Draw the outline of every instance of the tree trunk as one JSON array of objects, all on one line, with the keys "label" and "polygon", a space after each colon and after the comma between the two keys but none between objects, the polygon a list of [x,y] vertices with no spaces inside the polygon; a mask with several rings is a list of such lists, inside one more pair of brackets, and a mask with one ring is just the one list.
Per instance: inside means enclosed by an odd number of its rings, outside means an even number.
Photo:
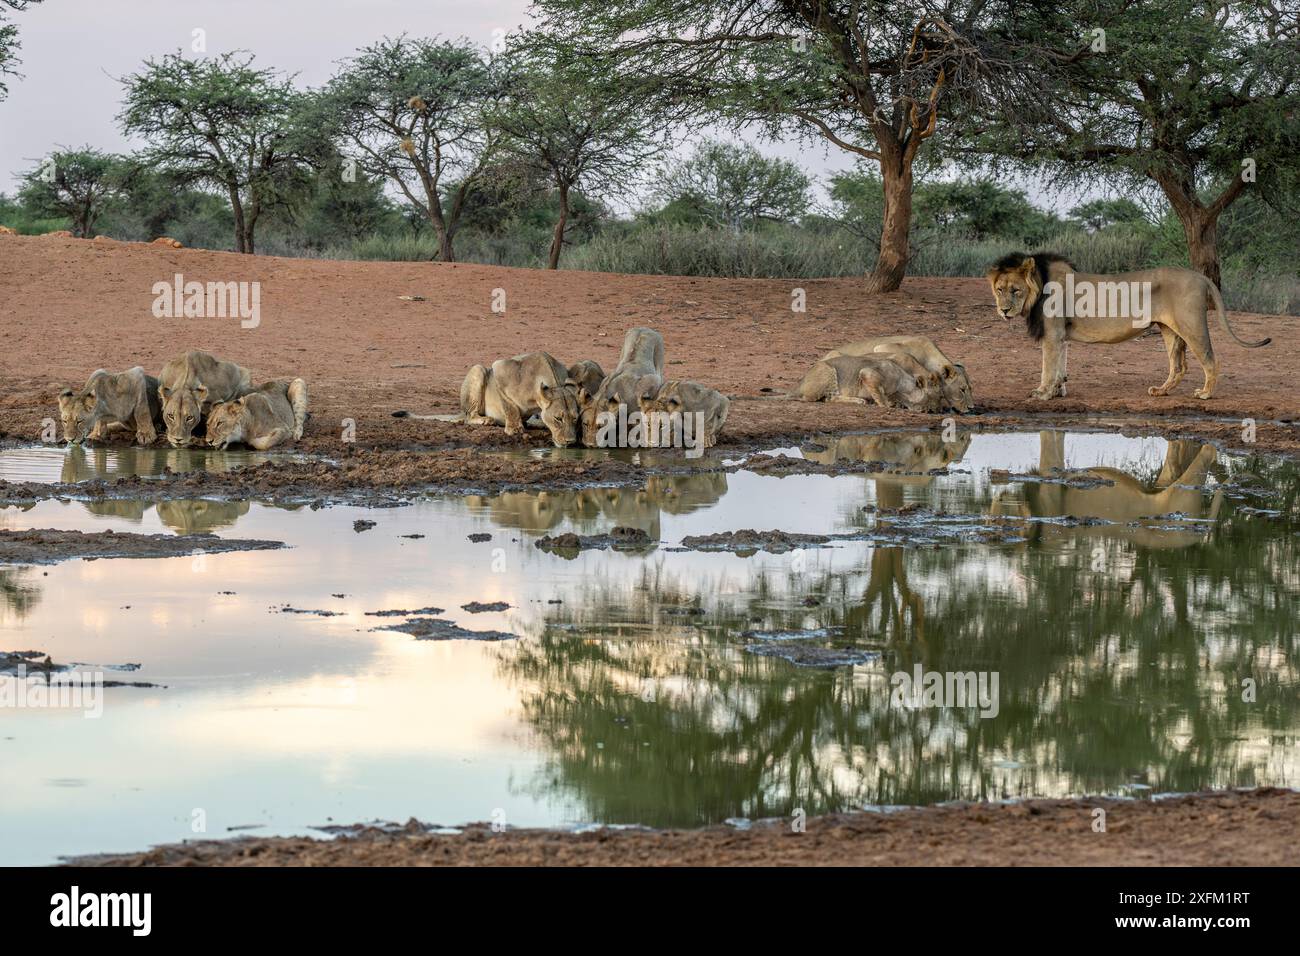
[{"label": "tree trunk", "polygon": [[455,262],[455,257],[451,233],[444,226],[438,230],[439,250],[438,256],[440,261],[447,262]]},{"label": "tree trunk", "polygon": [[909,255],[909,239],[912,214],[912,161],[906,149],[882,149],[880,163],[884,193],[884,213],[879,254],[875,267],[867,282],[867,294],[898,290],[906,273]]},{"label": "tree trunk", "polygon": [[228,190],[233,212],[235,237],[235,253],[246,253],[245,242],[246,228],[243,208],[237,187],[231,186]]},{"label": "tree trunk", "polygon": [[1217,215],[1212,216],[1206,215],[1195,220],[1182,222],[1187,239],[1190,259],[1192,267],[1210,279],[1221,290],[1221,277],[1220,264],[1217,249]]},{"label": "tree trunk", "polygon": [[569,213],[569,187],[565,185],[560,185],[558,190],[559,194],[560,210],[558,219],[554,229],[553,237],[549,252],[548,269],[554,270],[558,269]]},{"label": "tree trunk", "polygon": [[1217,245],[1217,222],[1220,212],[1236,195],[1225,194],[1226,202],[1216,202],[1214,207],[1208,207],[1202,204],[1190,180],[1175,178],[1171,176],[1156,176],[1156,180],[1168,200],[1184,231],[1192,268],[1200,272],[1221,288],[1221,276]]}]

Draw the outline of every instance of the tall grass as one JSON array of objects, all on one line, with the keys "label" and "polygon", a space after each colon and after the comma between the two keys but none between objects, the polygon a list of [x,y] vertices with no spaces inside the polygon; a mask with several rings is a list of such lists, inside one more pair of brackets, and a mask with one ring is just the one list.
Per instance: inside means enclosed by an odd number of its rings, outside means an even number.
[{"label": "tall grass", "polygon": [[[657,225],[602,234],[566,254],[562,268],[635,274],[797,279],[852,277],[866,274],[878,251],[872,241],[845,230],[814,231],[796,226],[777,226],[743,232],[687,226]],[[1168,265],[1184,266],[1158,234],[1115,226],[1102,232],[1065,231],[1047,240],[1040,247],[1067,256],[1081,271],[1111,273]],[[990,263],[1023,244],[1013,239],[979,239],[926,234],[917,235],[908,275],[943,277],[982,277]],[[1224,300],[1229,309],[1283,314],[1300,314],[1300,278],[1247,269],[1228,262],[1223,269]]]}]

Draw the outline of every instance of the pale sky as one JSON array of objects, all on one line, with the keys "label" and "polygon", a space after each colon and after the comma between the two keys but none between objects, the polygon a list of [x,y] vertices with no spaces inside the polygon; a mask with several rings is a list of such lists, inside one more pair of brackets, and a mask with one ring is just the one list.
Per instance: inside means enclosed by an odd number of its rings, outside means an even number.
[{"label": "pale sky", "polygon": [[[254,52],[257,64],[296,74],[302,86],[319,86],[335,72],[337,62],[379,38],[404,33],[467,39],[478,46],[489,47],[496,31],[511,32],[529,22],[529,0],[46,0],[11,18],[20,27],[22,77],[10,78],[8,99],[0,103],[0,192],[15,193],[20,173],[36,165],[51,149],[87,145],[111,152],[127,152],[142,144],[129,142],[119,131],[115,118],[121,107],[122,88],[116,80],[138,70],[145,59],[181,50],[193,56],[194,30],[204,30],[208,55],[239,49]],[[765,153],[795,160],[823,185],[830,173],[853,167],[851,156],[832,145],[755,143]],[[1045,198],[1034,183],[1021,183],[1037,203]],[[1044,203],[1067,208],[1074,202]]]}]

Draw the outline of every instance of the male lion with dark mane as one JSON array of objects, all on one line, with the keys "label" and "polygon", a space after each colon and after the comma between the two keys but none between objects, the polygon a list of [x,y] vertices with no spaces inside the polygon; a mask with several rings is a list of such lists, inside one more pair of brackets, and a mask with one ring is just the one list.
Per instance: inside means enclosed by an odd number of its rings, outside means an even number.
[{"label": "male lion with dark mane", "polygon": [[1212,302],[1223,328],[1243,347],[1256,348],[1269,344],[1270,338],[1246,343],[1230,327],[1219,289],[1202,274],[1181,268],[1167,267],[1110,275],[1080,273],[1068,259],[1052,253],[1027,254],[1015,252],[1003,257],[986,273],[1002,318],[1024,317],[1030,336],[1042,342],[1042,374],[1039,387],[1031,393],[1034,398],[1045,399],[1066,395],[1068,341],[1114,344],[1137,336],[1154,324],[1161,331],[1168,352],[1169,370],[1166,382],[1148,389],[1149,395],[1166,395],[1181,381],[1187,370],[1186,352],[1189,348],[1205,371],[1204,387],[1194,393],[1198,399],[1210,399],[1218,377],[1218,367],[1208,330],[1207,299]]}]

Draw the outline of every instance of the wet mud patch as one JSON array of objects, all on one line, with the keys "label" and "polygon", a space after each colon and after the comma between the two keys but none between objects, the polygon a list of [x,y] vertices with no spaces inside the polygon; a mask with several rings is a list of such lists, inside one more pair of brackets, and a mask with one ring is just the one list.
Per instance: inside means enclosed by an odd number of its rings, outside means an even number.
[{"label": "wet mud patch", "polygon": [[491,630],[473,630],[462,627],[446,619],[431,617],[422,617],[374,629],[379,630],[396,631],[408,634],[422,641],[441,641],[458,640],[491,641],[516,640],[519,636],[513,633]]},{"label": "wet mud patch", "polygon": [[989,480],[995,484],[1028,483],[1055,484],[1071,488],[1085,489],[1114,486],[1116,481],[1085,472],[1075,472],[1053,469],[1046,475],[1022,473],[1014,473],[1004,469],[990,469]]},{"label": "wet mud patch", "polygon": [[104,558],[153,558],[183,556],[205,553],[279,549],[285,546],[283,542],[249,539],[227,539],[208,533],[178,535],[168,534],[144,534],[111,531],[89,532],[70,530],[36,529],[21,531],[0,530],[0,564],[46,564],[75,559],[94,560]]},{"label": "wet mud patch", "polygon": [[554,536],[544,536],[535,542],[535,548],[564,557],[575,557],[580,551],[613,549],[623,551],[633,551],[651,548],[658,542],[640,527],[616,526],[608,533],[593,535],[585,535],[569,532]]},{"label": "wet mud patch", "polygon": [[762,552],[780,555],[796,550],[832,547],[835,542],[870,542],[878,545],[906,547],[970,543],[993,544],[1023,540],[1025,519],[998,516],[950,515],[913,509],[909,512],[879,513],[873,527],[857,531],[820,534],[797,533],[780,530],[758,531],[750,529],[701,535],[689,535],[682,538],[679,550],[707,552],[727,552],[746,557]]},{"label": "wet mud patch", "polygon": [[[87,682],[70,679],[78,675],[102,675],[103,671],[132,672],[140,668],[140,664],[94,664],[82,662],[67,664],[55,662],[47,652],[35,650],[18,651],[0,651],[0,677],[14,677],[19,679],[40,680],[45,688],[55,690],[65,687],[85,687]],[[167,686],[151,682],[105,679],[99,676],[93,685],[104,688],[163,688]]]},{"label": "wet mud patch", "polygon": [[747,653],[784,660],[798,667],[821,669],[827,669],[864,664],[880,658],[879,652],[824,647],[795,641],[780,641],[771,643],[750,644],[744,648]]},{"label": "wet mud patch", "polygon": [[390,609],[365,612],[366,616],[381,617],[402,617],[425,616],[435,616],[443,613],[445,609],[438,607],[431,606],[414,610],[398,609]]},{"label": "wet mud patch", "polygon": [[21,671],[30,674],[48,674],[67,670],[67,665],[58,664],[54,663],[46,652],[42,651],[28,650],[30,651],[0,651],[0,676],[7,676]]}]

